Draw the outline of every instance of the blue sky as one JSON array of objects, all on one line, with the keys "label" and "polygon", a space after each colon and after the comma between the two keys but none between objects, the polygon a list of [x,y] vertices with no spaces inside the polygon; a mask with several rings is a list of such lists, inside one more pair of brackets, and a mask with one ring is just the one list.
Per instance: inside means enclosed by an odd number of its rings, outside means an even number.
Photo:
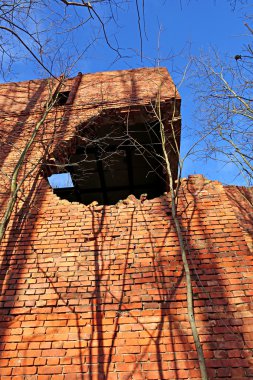
[{"label": "blue sky", "polygon": [[[176,83],[181,80],[183,71],[189,62],[190,56],[197,56],[214,48],[229,61],[237,54],[241,52],[242,45],[245,41],[246,28],[243,24],[244,19],[243,15],[248,10],[238,5],[234,11],[228,0],[145,0],[145,25],[141,16],[142,43],[143,48],[141,53],[137,13],[134,0],[119,8],[116,16],[117,26],[112,21],[105,24],[108,39],[113,47],[119,46],[122,58],[118,59],[114,51],[108,47],[99,31],[99,23],[88,24],[82,29],[77,29],[74,33],[64,36],[66,42],[62,51],[63,57],[67,53],[73,58],[73,46],[81,52],[92,39],[96,37],[96,42],[85,53],[74,67],[72,74],[75,75],[79,70],[83,73],[90,73],[100,71],[124,69],[158,65],[167,67]],[[210,179],[217,179],[227,183],[243,184],[242,180],[236,177],[236,169],[232,166],[217,162],[201,160],[192,157],[185,162],[183,175],[202,173]],[[193,94],[186,76],[185,80],[179,89],[182,99],[182,121],[183,125],[182,140],[182,155],[186,152],[196,139],[196,131],[200,128],[194,116],[195,108]],[[22,63],[16,63],[14,80],[22,80],[35,78],[46,75],[29,60]],[[108,7],[101,4],[96,10],[105,18],[109,16]],[[140,13],[142,1],[139,1]],[[61,33],[57,34],[60,42]],[[73,12],[72,17],[76,17]]]}]

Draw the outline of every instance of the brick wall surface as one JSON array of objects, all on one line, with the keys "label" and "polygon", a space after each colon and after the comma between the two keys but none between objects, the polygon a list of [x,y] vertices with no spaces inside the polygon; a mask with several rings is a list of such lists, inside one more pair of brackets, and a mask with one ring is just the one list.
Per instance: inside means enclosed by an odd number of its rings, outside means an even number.
[{"label": "brick wall surface", "polygon": [[240,186],[234,187],[236,186],[225,186],[225,190],[230,201],[234,208],[235,213],[238,219],[244,235],[246,241],[251,251],[253,250],[253,187],[248,188]]},{"label": "brick wall surface", "polygon": [[[200,379],[199,365],[187,315],[185,278],[177,235],[172,220],[169,194],[150,200],[137,200],[133,195],[113,206],[85,205],[60,199],[55,195],[45,179],[38,175],[39,165],[27,179],[23,195],[17,202],[12,219],[1,246],[0,277],[1,298],[0,303],[0,379],[31,380],[131,380]],[[253,297],[252,254],[245,235],[244,218],[237,210],[240,205],[240,196],[236,207],[229,194],[239,191],[235,188],[227,189],[217,182],[208,181],[198,174],[182,181],[178,199],[179,220],[183,231],[192,275],[195,315],[210,379],[253,379],[253,318],[252,303]],[[1,162],[7,172],[11,170],[29,130],[12,123],[16,115],[8,115],[5,120],[6,142]],[[3,178],[1,196],[2,211],[6,206],[9,194],[8,181]],[[24,170],[30,169],[39,156],[38,140]],[[45,126],[43,137],[48,136],[52,123]],[[26,117],[33,123],[33,116],[29,113]]]}]

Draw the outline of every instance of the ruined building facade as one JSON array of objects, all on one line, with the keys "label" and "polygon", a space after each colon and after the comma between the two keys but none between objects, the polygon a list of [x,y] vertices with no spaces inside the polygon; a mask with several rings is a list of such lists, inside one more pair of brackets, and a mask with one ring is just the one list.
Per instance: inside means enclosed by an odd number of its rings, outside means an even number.
[{"label": "ruined building facade", "polygon": [[[166,69],[159,68],[78,75],[74,79],[42,80],[0,85],[1,122],[0,187],[1,217],[5,216],[11,197],[11,180],[14,169],[34,132],[34,139],[19,169],[17,182],[20,187],[13,211],[1,244],[0,273],[0,379],[33,380],[131,380],[200,379],[199,365],[187,313],[185,276],[178,239],[171,213],[170,189],[162,157],[160,134],[161,122],[165,129],[167,150],[174,184],[177,176],[178,154],[180,142],[180,98]],[[218,182],[206,180],[202,175],[193,175],[182,181],[177,197],[178,217],[183,234],[192,276],[195,317],[210,379],[253,379],[253,318],[252,303],[253,299],[252,250],[253,190],[241,187],[225,186]],[[56,178],[57,184],[49,186],[51,178]]]}]

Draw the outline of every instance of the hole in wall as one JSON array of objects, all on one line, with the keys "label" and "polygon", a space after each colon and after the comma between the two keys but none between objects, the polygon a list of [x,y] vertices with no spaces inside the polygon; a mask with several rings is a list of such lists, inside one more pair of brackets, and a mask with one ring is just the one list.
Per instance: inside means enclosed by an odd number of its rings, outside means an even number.
[{"label": "hole in wall", "polygon": [[149,124],[141,123],[126,127],[123,125],[104,125],[100,127],[93,127],[88,129],[78,137],[75,149],[65,160],[65,164],[61,166],[62,172],[47,178],[54,191],[60,198],[69,200],[71,202],[76,201],[87,205],[95,201],[101,204],[108,205],[112,205],[132,194],[139,198],[143,193],[147,194],[147,198],[153,198],[162,194],[166,189],[165,175],[163,171],[163,162],[160,138],[159,127],[158,123]]}]

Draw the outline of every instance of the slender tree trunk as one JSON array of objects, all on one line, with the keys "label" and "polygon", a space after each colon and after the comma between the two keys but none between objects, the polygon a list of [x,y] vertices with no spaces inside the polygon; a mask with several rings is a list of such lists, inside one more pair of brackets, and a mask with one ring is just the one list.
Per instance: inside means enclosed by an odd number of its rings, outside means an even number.
[{"label": "slender tree trunk", "polygon": [[[171,206],[172,216],[173,222],[175,226],[180,246],[181,255],[183,263],[186,278],[187,290],[187,307],[188,315],[193,337],[197,352],[201,375],[202,380],[208,380],[206,365],[203,350],[200,341],[199,336],[196,325],[194,314],[194,308],[192,286],[191,274],[187,257],[187,254],[182,231],[177,215],[177,211],[176,198],[174,190],[172,172],[170,163],[166,149],[166,138],[164,125],[162,121],[161,111],[160,106],[160,102],[158,102],[157,112],[156,113],[159,121],[160,127],[160,131],[162,148],[166,166],[166,171],[168,176],[169,182],[169,187]],[[173,118],[171,123],[171,127],[173,131]]]}]

